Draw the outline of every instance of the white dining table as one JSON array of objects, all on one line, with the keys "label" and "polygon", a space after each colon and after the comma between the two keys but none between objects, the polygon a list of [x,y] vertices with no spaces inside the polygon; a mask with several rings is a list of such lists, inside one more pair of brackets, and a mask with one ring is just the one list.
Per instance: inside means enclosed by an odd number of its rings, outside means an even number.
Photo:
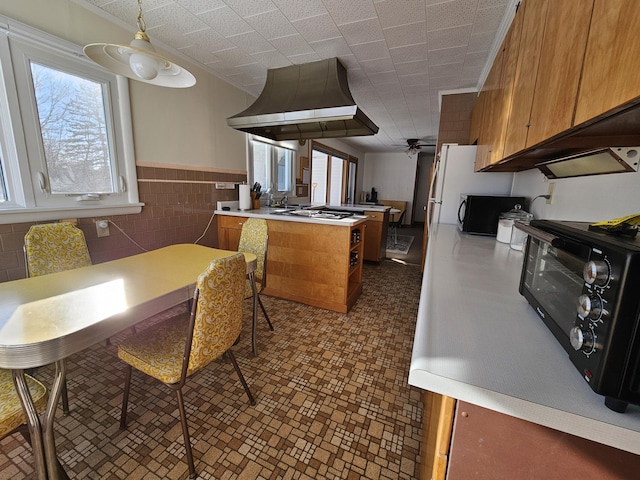
[{"label": "white dining table", "polygon": [[[37,479],[51,479],[68,478],[65,472],[58,469],[54,433],[55,412],[66,376],[64,359],[120,332],[151,316],[191,299],[194,293],[197,276],[204,271],[212,260],[238,253],[192,244],[178,244],[112,261],[53,274],[0,283],[0,368],[10,369],[25,413],[32,442]],[[26,385],[24,370],[55,363],[56,370],[47,406],[40,419]],[[257,296],[253,274],[257,265],[256,255],[245,253],[248,274],[254,292],[253,305],[253,329],[252,340],[255,353],[255,336],[257,309]]]}]

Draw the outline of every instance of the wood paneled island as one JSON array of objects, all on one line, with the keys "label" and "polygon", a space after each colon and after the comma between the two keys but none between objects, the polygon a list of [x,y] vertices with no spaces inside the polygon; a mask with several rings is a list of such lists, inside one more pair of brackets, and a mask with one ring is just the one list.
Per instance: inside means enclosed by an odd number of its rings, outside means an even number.
[{"label": "wood paneled island", "polygon": [[367,217],[358,215],[340,219],[313,218],[273,214],[273,210],[263,208],[258,210],[242,211],[216,211],[218,230],[218,246],[223,249],[237,250],[241,229],[248,217],[267,219],[269,239],[267,261],[267,275],[264,294],[344,313],[348,312],[355,303],[362,292],[362,266],[364,242],[364,227]]}]

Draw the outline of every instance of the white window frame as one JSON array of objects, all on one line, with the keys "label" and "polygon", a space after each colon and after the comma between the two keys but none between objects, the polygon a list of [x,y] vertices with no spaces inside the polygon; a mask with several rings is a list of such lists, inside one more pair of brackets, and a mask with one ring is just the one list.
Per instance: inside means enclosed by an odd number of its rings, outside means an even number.
[{"label": "white window frame", "polygon": [[[138,213],[144,204],[139,202],[128,86],[128,80],[124,77],[111,74],[85,57],[81,47],[0,15],[0,159],[5,178],[8,201],[0,203],[0,224]],[[88,195],[49,195],[40,174],[46,164],[41,142],[39,121],[31,77],[30,59],[40,64],[101,83],[105,86],[105,104],[111,137],[117,193],[97,196]]]},{"label": "white window frame", "polygon": [[[270,148],[270,160],[268,185],[262,185],[263,192],[270,188],[273,195],[274,194],[291,196],[295,196],[295,184],[294,173],[296,162],[297,151],[291,147],[278,143],[271,142],[259,137],[249,137],[248,142],[248,168],[250,183],[252,184],[259,180],[255,179],[254,172],[254,163],[253,146],[252,142],[257,142],[265,145]],[[287,190],[278,190],[277,186],[278,170],[278,161],[277,148],[288,150],[291,152],[291,158],[290,167],[288,173],[288,181],[290,188]]]}]

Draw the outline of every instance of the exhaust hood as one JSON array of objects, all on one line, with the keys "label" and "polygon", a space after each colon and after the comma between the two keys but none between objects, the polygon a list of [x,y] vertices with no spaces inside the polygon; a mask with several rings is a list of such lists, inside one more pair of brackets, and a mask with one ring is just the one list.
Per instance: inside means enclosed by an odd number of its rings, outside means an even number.
[{"label": "exhaust hood", "polygon": [[538,164],[536,166],[546,177],[551,179],[604,174],[628,172],[637,172],[640,159],[640,147],[607,147],[596,149]]},{"label": "exhaust hood", "polygon": [[235,129],[274,140],[300,140],[320,138],[374,135],[378,132],[378,128],[357,106],[350,92],[347,80],[347,71],[336,57],[320,61],[267,70],[266,83],[260,96],[249,108],[227,119],[227,124]]}]

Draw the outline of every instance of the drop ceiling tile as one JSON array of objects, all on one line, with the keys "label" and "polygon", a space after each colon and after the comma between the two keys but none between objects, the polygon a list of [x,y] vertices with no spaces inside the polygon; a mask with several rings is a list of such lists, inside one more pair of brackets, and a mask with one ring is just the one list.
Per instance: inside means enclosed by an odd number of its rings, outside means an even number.
[{"label": "drop ceiling tile", "polygon": [[256,31],[262,34],[265,39],[270,40],[274,38],[283,37],[298,33],[294,27],[279,10],[276,10],[259,14],[244,18]]},{"label": "drop ceiling tile", "polygon": [[428,31],[437,30],[458,26],[472,24],[476,16],[477,4],[477,0],[453,0],[442,3],[431,5],[427,7],[427,21]]},{"label": "drop ceiling tile", "polygon": [[350,0],[346,1],[342,0],[324,0],[325,6],[337,25],[368,19],[375,18],[376,16],[376,10],[373,4],[372,0]]},{"label": "drop ceiling tile", "polygon": [[429,71],[429,75],[431,79],[442,77],[452,77],[461,75],[463,69],[465,65],[462,61],[459,63],[446,64],[438,65],[434,65],[430,66]]},{"label": "drop ceiling tile", "polygon": [[505,11],[505,5],[479,10],[478,11],[473,27],[472,33],[476,34],[485,32],[496,31],[500,25]]},{"label": "drop ceiling tile", "polygon": [[254,29],[230,8],[225,6],[220,8],[203,13],[197,16],[204,22],[215,30],[221,35],[226,37],[249,32]]},{"label": "drop ceiling tile", "polygon": [[369,76],[371,83],[375,86],[386,84],[398,84],[399,80],[397,75],[395,71],[386,72],[374,74],[370,74]]},{"label": "drop ceiling tile", "polygon": [[483,67],[486,62],[488,56],[488,52],[475,52],[473,53],[469,53],[466,55],[464,63],[466,67],[471,67],[478,66]]},{"label": "drop ceiling tile", "polygon": [[383,58],[391,56],[390,55],[385,41],[381,40],[379,41],[361,44],[351,46],[351,49],[358,61],[363,61]]},{"label": "drop ceiling tile", "polygon": [[483,32],[485,33],[471,34],[468,47],[468,52],[474,52],[487,51],[491,50],[492,45],[495,37],[495,32]]},{"label": "drop ceiling tile", "polygon": [[439,65],[463,62],[465,57],[466,51],[466,47],[456,47],[452,48],[449,48],[437,50],[429,51],[427,58],[430,66],[435,65]]},{"label": "drop ceiling tile", "polygon": [[323,59],[314,51],[302,54],[288,56],[288,59],[294,64],[299,64],[297,65],[318,61]]},{"label": "drop ceiling tile", "polygon": [[275,10],[277,9],[276,5],[270,0],[252,0],[248,1],[244,0],[224,0],[224,3],[235,11],[239,15],[244,18],[251,16],[260,14]]},{"label": "drop ceiling tile", "polygon": [[431,82],[426,82],[422,84],[420,84],[403,86],[402,88],[403,92],[405,95],[414,96],[422,94],[425,90],[427,88],[431,85]]},{"label": "drop ceiling tile", "polygon": [[376,18],[339,25],[339,28],[343,36],[349,45],[355,45],[363,43],[367,43],[380,40],[384,40],[384,36],[377,18]]},{"label": "drop ceiling tile", "polygon": [[185,39],[183,44],[188,45],[197,45],[202,47],[213,53],[234,48],[236,48],[234,44],[214,31],[213,29],[209,28],[208,29],[195,32],[191,32],[184,35]]},{"label": "drop ceiling tile", "polygon": [[403,87],[408,86],[418,86],[423,87],[424,85],[428,85],[429,81],[429,74],[413,74],[412,75],[398,76],[400,82]]},{"label": "drop ceiling tile", "polygon": [[418,45],[413,45],[393,48],[389,49],[391,57],[395,63],[407,62],[421,60],[427,58],[427,44],[420,44]]},{"label": "drop ceiling tile", "polygon": [[439,77],[430,79],[429,87],[432,88],[444,90],[456,89],[459,88],[459,76],[452,76],[450,77]]},{"label": "drop ceiling tile", "polygon": [[368,74],[375,74],[377,73],[394,71],[394,64],[390,57],[385,57],[387,58],[383,58],[365,61],[360,62],[362,69]]},{"label": "drop ceiling tile", "polygon": [[508,1],[506,0],[480,0],[478,4],[478,9],[484,9],[499,6],[503,6],[506,8]]},{"label": "drop ceiling tile", "polygon": [[376,3],[375,7],[377,11],[380,22],[383,28],[403,26],[418,22],[424,22],[426,18],[426,10],[424,2],[412,0],[405,1],[389,0]]},{"label": "drop ceiling tile", "polygon": [[209,28],[209,26],[196,16],[192,14],[176,3],[173,3],[144,13],[144,18],[149,35],[157,27],[171,29],[177,33],[184,34]]},{"label": "drop ceiling tile", "polygon": [[[347,56],[353,57],[351,50],[344,39],[341,37],[334,38],[312,42],[308,43],[321,58],[342,57]],[[347,69],[347,67],[343,60],[343,64]]]},{"label": "drop ceiling tile", "polygon": [[463,25],[465,26],[454,27],[440,30],[430,31],[428,34],[428,38],[427,42],[430,50],[435,50],[457,46],[466,46],[469,42],[471,33],[472,25]]},{"label": "drop ceiling tile", "polygon": [[191,45],[186,47],[178,49],[182,54],[186,55],[191,58],[200,63],[205,64],[211,64],[220,61],[219,58],[209,51],[204,47],[200,45]]},{"label": "drop ceiling tile", "polygon": [[322,1],[323,0],[304,0],[304,8],[301,8],[300,0],[273,0],[274,3],[290,21],[293,21],[301,19],[320,15],[328,13]]},{"label": "drop ceiling tile", "polygon": [[427,39],[426,28],[426,22],[419,22],[403,26],[386,28],[383,31],[388,46],[391,48],[409,45],[426,43]]},{"label": "drop ceiling tile", "polygon": [[396,63],[395,66],[398,75],[406,75],[426,73],[428,72],[428,63],[425,57],[425,59],[410,61],[408,62]]},{"label": "drop ceiling tile", "polygon": [[313,50],[306,41],[299,33],[272,39],[270,41],[282,54],[288,57],[294,55],[300,55],[314,52]]},{"label": "drop ceiling tile", "polygon": [[276,50],[268,52],[262,52],[258,55],[254,55],[255,59],[264,65],[267,69],[278,68],[287,66],[291,65],[291,61],[279,51]]},{"label": "drop ceiling tile", "polygon": [[224,6],[225,4],[223,0],[174,0],[180,5],[193,14],[196,15],[218,8]]},{"label": "drop ceiling tile", "polygon": [[320,15],[312,17],[309,17],[291,22],[293,26],[309,43],[324,40],[339,38],[342,40],[341,33],[328,12]]},{"label": "drop ceiling tile", "polygon": [[227,39],[250,55],[254,55],[261,52],[273,51],[274,49],[273,45],[266,40],[264,38],[260,33],[254,31],[228,37]]}]

